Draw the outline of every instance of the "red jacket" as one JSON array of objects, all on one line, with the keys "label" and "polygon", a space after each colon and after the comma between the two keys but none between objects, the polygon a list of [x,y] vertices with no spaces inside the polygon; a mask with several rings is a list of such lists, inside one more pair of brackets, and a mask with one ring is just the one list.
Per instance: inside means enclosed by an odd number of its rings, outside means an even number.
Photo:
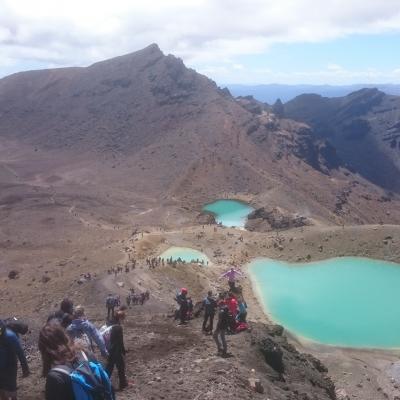
[{"label": "red jacket", "polygon": [[235,317],[238,311],[238,303],[235,297],[231,297],[227,299],[227,305],[231,314]]}]

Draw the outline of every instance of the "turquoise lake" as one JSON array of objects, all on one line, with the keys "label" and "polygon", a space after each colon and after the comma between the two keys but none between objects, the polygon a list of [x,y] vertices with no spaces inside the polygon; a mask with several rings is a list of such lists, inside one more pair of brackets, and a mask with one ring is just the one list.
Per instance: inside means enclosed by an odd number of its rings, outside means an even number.
[{"label": "turquoise lake", "polygon": [[251,278],[259,293],[262,302],[271,318],[294,334],[320,343],[339,346],[365,348],[389,348],[400,347],[400,264],[355,257],[342,257],[305,264],[293,264],[267,259],[257,259],[249,264]]},{"label": "turquoise lake", "polygon": [[208,257],[203,253],[195,249],[183,247],[171,247],[163,252],[159,257],[167,259],[171,258],[175,261],[179,259],[188,263],[192,262],[196,262],[196,260],[203,261],[205,266],[209,261]]},{"label": "turquoise lake", "polygon": [[228,227],[239,227],[243,228],[247,220],[247,216],[254,210],[254,208],[242,202],[234,200],[218,200],[203,207],[203,211],[210,212],[215,216],[216,222]]}]

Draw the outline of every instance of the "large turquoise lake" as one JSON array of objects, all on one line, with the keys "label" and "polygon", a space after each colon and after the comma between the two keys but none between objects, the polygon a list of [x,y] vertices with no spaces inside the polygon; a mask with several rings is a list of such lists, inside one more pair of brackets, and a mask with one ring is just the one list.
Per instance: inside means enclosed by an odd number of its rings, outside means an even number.
[{"label": "large turquoise lake", "polygon": [[238,227],[243,228],[246,223],[248,214],[250,214],[254,209],[254,208],[242,202],[234,200],[218,200],[214,202],[206,205],[203,208],[204,211],[212,213],[215,216],[216,222],[228,227]]},{"label": "large turquoise lake", "polygon": [[263,304],[273,320],[281,324],[288,330],[297,335],[320,343],[347,347],[386,348],[400,347],[400,265],[371,259],[352,257],[343,257],[305,264],[290,264],[269,259],[257,259],[250,263],[249,271],[253,282],[256,286]]}]

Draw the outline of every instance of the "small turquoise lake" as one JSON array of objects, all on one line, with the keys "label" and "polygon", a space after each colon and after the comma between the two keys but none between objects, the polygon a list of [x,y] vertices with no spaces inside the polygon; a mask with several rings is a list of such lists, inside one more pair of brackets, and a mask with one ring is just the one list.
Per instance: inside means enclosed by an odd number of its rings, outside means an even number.
[{"label": "small turquoise lake", "polygon": [[211,213],[215,216],[216,222],[221,224],[227,227],[237,227],[244,228],[247,220],[247,216],[254,210],[254,208],[245,203],[235,200],[218,200],[203,207],[203,211]]},{"label": "small turquoise lake", "polygon": [[166,259],[172,258],[173,261],[177,261],[179,259],[188,263],[195,262],[199,261],[199,263],[204,262],[205,266],[209,260],[207,256],[203,253],[195,249],[183,247],[171,247],[163,252],[159,257]]},{"label": "small turquoise lake", "polygon": [[293,264],[267,259],[256,259],[249,264],[249,270],[253,284],[255,285],[263,305],[271,318],[294,334],[320,343],[338,346],[361,348],[391,348],[400,347],[400,265],[398,264],[358,257],[342,257],[305,264]]}]

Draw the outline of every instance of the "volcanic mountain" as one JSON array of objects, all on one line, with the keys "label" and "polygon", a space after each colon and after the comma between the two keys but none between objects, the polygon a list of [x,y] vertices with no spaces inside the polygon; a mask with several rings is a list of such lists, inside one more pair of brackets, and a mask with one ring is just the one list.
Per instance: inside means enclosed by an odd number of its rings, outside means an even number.
[{"label": "volcanic mountain", "polygon": [[[23,201],[40,193],[50,208],[55,192],[63,206],[76,205],[77,195],[93,211],[98,200],[111,207],[122,206],[116,214],[124,215],[135,200],[152,201],[162,210],[171,204],[190,214],[185,217],[192,218],[203,202],[227,195],[250,200],[257,206],[279,207],[286,212],[310,216],[317,220],[334,222],[345,221],[360,223],[400,220],[400,209],[395,195],[389,198],[382,189],[365,179],[346,170],[332,145],[323,137],[318,126],[316,133],[306,124],[283,118],[251,98],[237,100],[206,77],[186,68],[181,60],[171,55],[165,56],[155,44],[140,51],[94,64],[85,68],[65,68],[17,73],[0,80],[0,173],[2,189],[0,203],[11,204],[16,198]],[[391,201],[391,216],[387,215],[386,200]],[[287,105],[287,115],[298,117]],[[387,163],[393,163],[388,156]]]},{"label": "volcanic mountain", "polygon": [[400,185],[400,97],[386,94],[376,89],[363,89],[343,97],[327,98],[312,94],[302,95],[285,104],[285,115],[290,118],[307,123],[312,127],[317,138],[328,139],[336,149],[339,156],[351,169],[356,171],[366,179],[389,190],[399,192]]}]

